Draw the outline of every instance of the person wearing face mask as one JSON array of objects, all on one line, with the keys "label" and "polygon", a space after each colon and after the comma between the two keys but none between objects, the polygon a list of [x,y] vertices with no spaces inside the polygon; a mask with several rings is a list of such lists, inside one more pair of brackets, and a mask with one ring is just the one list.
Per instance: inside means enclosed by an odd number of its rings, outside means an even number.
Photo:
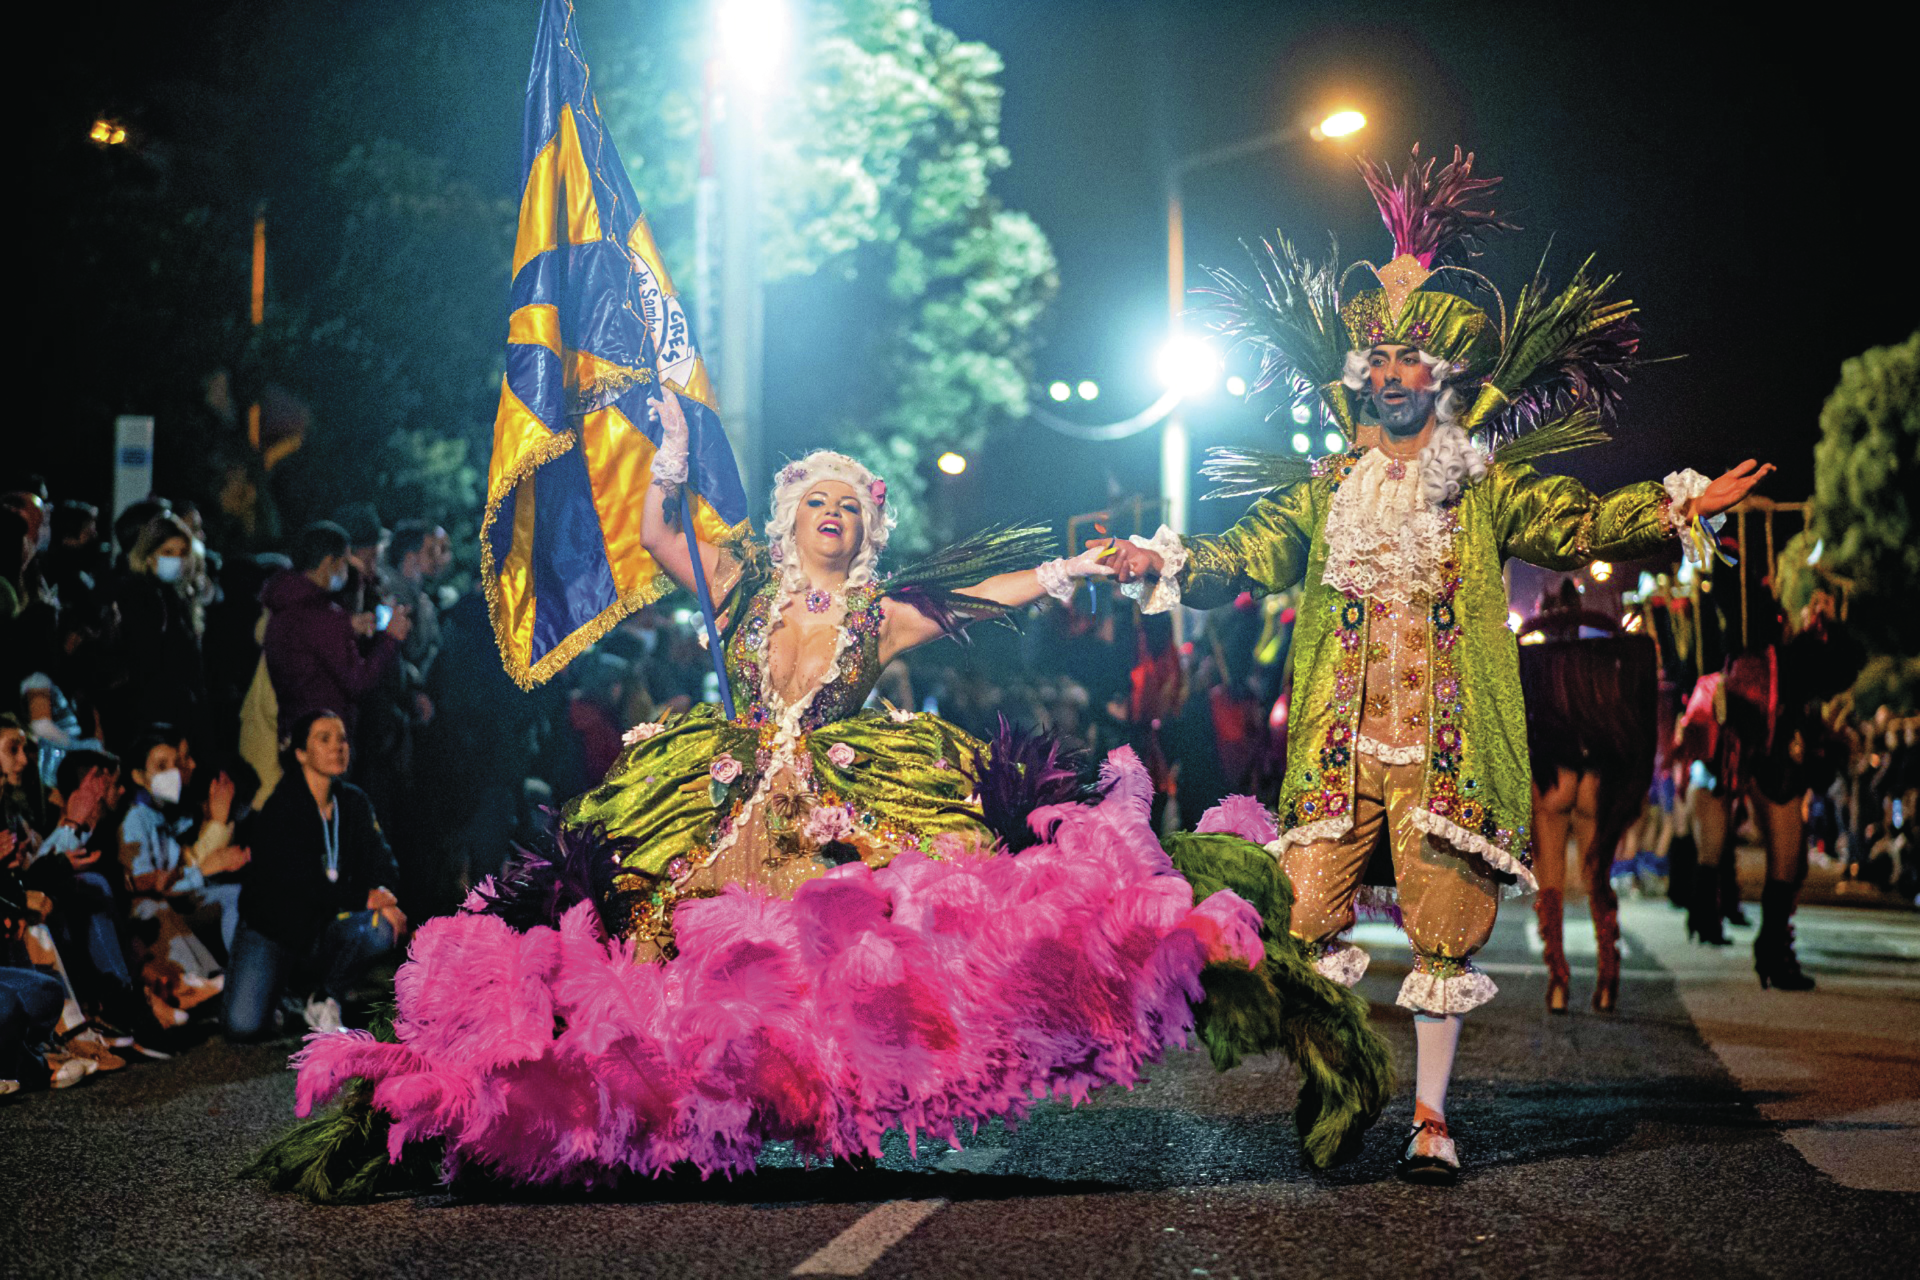
[{"label": "person wearing face mask", "polygon": [[108,686],[100,692],[99,703],[108,741],[118,749],[129,745],[148,725],[168,722],[190,732],[197,728],[206,690],[200,639],[204,621],[195,589],[198,574],[196,544],[188,527],[169,512],[152,517],[142,528],[129,551],[126,571],[116,577],[111,594],[121,619],[113,647]]},{"label": "person wearing face mask", "polygon": [[133,912],[137,936],[144,945],[146,983],[162,1026],[184,1024],[187,1011],[222,991],[221,965],[191,927],[191,917],[203,915],[217,922],[223,948],[231,952],[238,920],[240,884],[216,878],[240,871],[251,861],[247,850],[224,843],[232,830],[229,819],[233,790],[230,783],[214,797],[214,812],[205,833],[222,847],[189,852],[181,843],[182,824],[175,815],[186,781],[184,740],[165,727],[156,727],[141,739],[130,774],[134,792],[120,831],[120,858],[134,897]]},{"label": "person wearing face mask", "polygon": [[283,738],[304,715],[322,709],[336,709],[351,736],[358,720],[358,706],[393,665],[411,631],[411,615],[403,608],[395,609],[383,628],[375,629],[373,614],[355,615],[337,597],[349,581],[349,537],[341,526],[323,520],[304,528],[294,543],[293,568],[270,577],[260,596],[270,615],[264,632],[263,651],[267,673],[278,704],[277,724]]}]

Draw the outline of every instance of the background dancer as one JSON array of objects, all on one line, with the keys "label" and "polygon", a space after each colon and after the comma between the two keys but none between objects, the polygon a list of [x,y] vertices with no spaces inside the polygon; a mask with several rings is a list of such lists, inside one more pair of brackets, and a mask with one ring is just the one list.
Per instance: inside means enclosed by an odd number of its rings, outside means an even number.
[{"label": "background dancer", "polygon": [[[1732,507],[1772,468],[1749,461],[1711,482],[1692,470],[1597,497],[1573,478],[1540,476],[1530,463],[1544,454],[1597,441],[1615,398],[1608,377],[1630,364],[1639,345],[1632,304],[1609,298],[1613,281],[1581,270],[1557,293],[1537,278],[1510,308],[1463,262],[1478,252],[1477,235],[1509,229],[1492,210],[1474,206],[1499,180],[1473,177],[1470,155],[1437,170],[1416,152],[1402,175],[1366,162],[1361,168],[1395,243],[1387,266],[1310,262],[1279,237],[1250,284],[1216,270],[1218,330],[1261,351],[1260,387],[1316,388],[1353,448],[1313,463],[1281,455],[1231,455],[1212,467],[1227,493],[1266,493],[1225,536],[1178,538],[1169,528],[1120,548],[1113,565],[1156,613],[1183,604],[1207,608],[1305,583],[1292,657],[1295,692],[1275,851],[1297,891],[1291,931],[1317,948],[1322,971],[1351,985],[1364,973],[1366,953],[1337,939],[1354,921],[1354,900],[1372,857],[1389,851],[1415,961],[1397,1001],[1414,1012],[1418,1060],[1416,1111],[1401,1167],[1413,1179],[1452,1180],[1460,1164],[1445,1122],[1445,1099],[1463,1014],[1492,998],[1497,988],[1470,960],[1490,935],[1499,897],[1535,887],[1528,861],[1531,791],[1515,649],[1500,566],[1507,556],[1562,570],[1651,554],[1694,523]],[[1342,292],[1346,278],[1361,269],[1378,285]]]}]

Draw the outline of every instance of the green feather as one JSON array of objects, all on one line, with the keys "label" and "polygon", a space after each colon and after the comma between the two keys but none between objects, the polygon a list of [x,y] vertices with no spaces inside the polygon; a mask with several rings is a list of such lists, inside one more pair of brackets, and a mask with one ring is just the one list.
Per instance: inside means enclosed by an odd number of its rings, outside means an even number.
[{"label": "green feather", "polygon": [[1608,442],[1612,437],[1601,427],[1599,413],[1591,407],[1582,407],[1555,421],[1535,428],[1493,449],[1493,462],[1509,465],[1534,462],[1542,457]]},{"label": "green feather", "polygon": [[1304,257],[1285,236],[1276,235],[1273,241],[1262,241],[1259,251],[1243,243],[1255,265],[1254,279],[1244,280],[1221,268],[1203,268],[1216,286],[1208,292],[1215,300],[1199,309],[1215,332],[1231,344],[1247,343],[1260,353],[1262,364],[1252,390],[1260,392],[1279,380],[1302,380],[1316,390],[1339,378],[1344,364],[1347,337],[1339,316],[1336,284],[1337,246],[1329,260],[1321,264]]},{"label": "green feather", "polygon": [[1206,462],[1201,467],[1201,474],[1216,485],[1202,500],[1264,495],[1311,478],[1313,462],[1305,456],[1216,446],[1208,449]]},{"label": "green feather", "polygon": [[1295,1120],[1307,1158],[1316,1168],[1326,1168],[1352,1158],[1365,1131],[1378,1120],[1393,1092],[1392,1048],[1368,1023],[1368,1004],[1361,996],[1316,972],[1307,945],[1288,931],[1294,890],[1275,859],[1261,847],[1229,834],[1176,833],[1163,841],[1176,868],[1193,886],[1196,902],[1221,889],[1231,889],[1262,913],[1265,957],[1255,969],[1238,964],[1211,965],[1201,975],[1206,998],[1197,1012],[1197,1026],[1217,1069],[1229,1069],[1245,1055],[1283,1050],[1302,1074]]}]

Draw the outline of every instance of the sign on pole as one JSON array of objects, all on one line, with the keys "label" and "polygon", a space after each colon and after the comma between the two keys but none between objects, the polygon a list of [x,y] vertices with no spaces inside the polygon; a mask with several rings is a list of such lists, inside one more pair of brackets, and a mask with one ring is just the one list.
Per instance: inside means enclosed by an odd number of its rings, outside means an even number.
[{"label": "sign on pole", "polygon": [[147,498],[152,491],[153,453],[155,420],[152,416],[120,415],[115,420],[113,515],[115,519],[130,506]]}]

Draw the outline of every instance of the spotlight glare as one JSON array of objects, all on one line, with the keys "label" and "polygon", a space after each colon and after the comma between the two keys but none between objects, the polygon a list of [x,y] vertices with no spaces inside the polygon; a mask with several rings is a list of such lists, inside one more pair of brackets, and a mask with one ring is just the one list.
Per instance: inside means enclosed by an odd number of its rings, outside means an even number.
[{"label": "spotlight glare", "polygon": [[719,43],[727,62],[747,89],[758,89],[769,79],[785,56],[791,33],[791,14],[786,0],[722,0],[716,15]]},{"label": "spotlight glare", "polygon": [[1295,432],[1292,437],[1291,443],[1295,452],[1303,454],[1309,452],[1311,445],[1310,437],[1304,432]]},{"label": "spotlight glare", "polygon": [[1507,625],[1509,630],[1516,633],[1520,631],[1525,621],[1519,612],[1510,610],[1507,615]]},{"label": "spotlight glare", "polygon": [[941,454],[937,460],[937,465],[940,471],[949,476],[957,476],[963,473],[968,465],[965,457],[953,451],[948,451]]},{"label": "spotlight glare", "polygon": [[90,140],[105,146],[122,145],[126,140],[126,131],[123,127],[105,118],[95,119],[88,133]]},{"label": "spotlight glare", "polygon": [[1604,583],[1612,577],[1613,567],[1611,563],[1597,559],[1589,565],[1589,573],[1594,581]]},{"label": "spotlight glare", "polygon": [[1325,448],[1330,452],[1343,452],[1346,448],[1344,439],[1339,433],[1330,431],[1324,437]]},{"label": "spotlight glare", "polygon": [[1056,402],[1065,402],[1070,398],[1072,391],[1068,384],[1062,381],[1056,381],[1050,384],[1048,391],[1050,398]]},{"label": "spotlight glare", "polygon": [[1190,336],[1176,336],[1168,341],[1160,351],[1156,364],[1160,379],[1167,388],[1183,397],[1193,397],[1203,394],[1214,386],[1221,373],[1221,360],[1211,346],[1199,338]]},{"label": "spotlight glare", "polygon": [[1226,379],[1225,388],[1229,395],[1242,398],[1247,392],[1247,384],[1244,378],[1234,374]]},{"label": "spotlight glare", "polygon": [[1298,425],[1305,426],[1312,422],[1312,407],[1306,402],[1295,403],[1291,411],[1292,420]]},{"label": "spotlight glare", "polygon": [[1090,379],[1080,381],[1076,388],[1079,398],[1084,401],[1092,401],[1097,399],[1100,393],[1100,388],[1096,382]]},{"label": "spotlight glare", "polygon": [[1356,110],[1341,110],[1328,115],[1312,132],[1317,140],[1350,136],[1366,126],[1366,117]]}]

